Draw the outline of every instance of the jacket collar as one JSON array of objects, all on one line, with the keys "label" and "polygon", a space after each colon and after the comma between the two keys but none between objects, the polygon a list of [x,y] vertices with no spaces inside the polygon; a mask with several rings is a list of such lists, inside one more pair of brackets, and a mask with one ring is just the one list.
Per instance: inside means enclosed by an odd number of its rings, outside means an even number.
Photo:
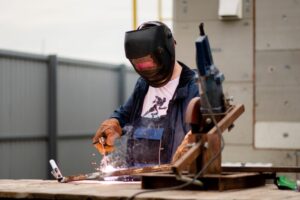
[{"label": "jacket collar", "polygon": [[182,71],[180,77],[179,83],[176,94],[174,99],[179,99],[184,98],[188,95],[188,91],[189,89],[187,84],[191,81],[194,80],[196,80],[196,75],[195,71],[192,70],[184,64],[182,62],[178,61],[178,62],[182,67]]}]

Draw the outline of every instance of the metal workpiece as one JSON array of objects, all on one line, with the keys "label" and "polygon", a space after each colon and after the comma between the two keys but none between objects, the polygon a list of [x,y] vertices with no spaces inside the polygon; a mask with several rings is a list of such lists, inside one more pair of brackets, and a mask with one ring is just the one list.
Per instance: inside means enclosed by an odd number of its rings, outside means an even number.
[{"label": "metal workpiece", "polygon": [[52,159],[56,160],[57,158],[57,136],[58,132],[57,123],[57,71],[58,63],[57,56],[55,55],[51,55],[49,56],[48,67],[48,111],[47,109],[48,117],[48,124],[47,122],[48,128],[47,126],[48,132],[48,159]]},{"label": "metal workpiece", "polygon": [[51,173],[58,182],[62,183],[66,183],[74,181],[93,180],[103,181],[105,177],[114,177],[129,176],[140,175],[145,173],[162,172],[171,171],[171,165],[167,164],[163,165],[159,165],[142,167],[137,167],[120,169],[116,169],[108,172],[104,171],[95,172],[82,174],[72,175],[68,176],[64,176],[59,168],[56,163],[52,158],[49,162],[51,167],[52,168]]}]

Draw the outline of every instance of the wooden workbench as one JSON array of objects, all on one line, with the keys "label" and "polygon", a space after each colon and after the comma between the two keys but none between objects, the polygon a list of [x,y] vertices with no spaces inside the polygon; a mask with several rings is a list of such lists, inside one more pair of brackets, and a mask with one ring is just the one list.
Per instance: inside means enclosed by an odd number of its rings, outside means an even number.
[{"label": "wooden workbench", "polygon": [[[91,200],[96,199],[126,199],[137,192],[142,191],[141,189],[140,182],[126,182],[88,181],[65,183],[58,183],[57,181],[45,180],[34,180],[30,179],[24,180],[14,180],[2,179],[0,182],[0,199],[21,199],[87,199]],[[233,200],[242,199],[247,200],[251,199],[270,200],[284,200],[282,199],[296,200],[300,200],[300,192],[298,192],[287,190],[278,190],[275,185],[270,184],[262,187],[249,189],[225,191],[221,192],[215,191],[170,191],[150,193],[140,195],[136,199],[181,199],[203,199],[207,200],[211,199],[215,200],[218,199]]]}]

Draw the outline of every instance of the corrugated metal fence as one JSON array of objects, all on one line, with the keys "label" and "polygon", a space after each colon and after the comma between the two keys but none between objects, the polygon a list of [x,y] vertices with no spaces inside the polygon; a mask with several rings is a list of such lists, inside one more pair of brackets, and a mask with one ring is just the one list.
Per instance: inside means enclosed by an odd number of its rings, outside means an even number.
[{"label": "corrugated metal fence", "polygon": [[91,62],[57,57],[56,55],[45,56],[4,50],[0,50],[0,174],[0,178],[50,178],[50,170],[48,162],[50,158],[56,159],[63,172],[69,174],[88,172],[95,170],[90,163],[100,158],[91,155],[96,152],[91,143],[91,139],[101,121],[107,118],[115,108],[122,104],[130,94],[137,78],[136,73],[123,65],[114,65],[105,63]]}]

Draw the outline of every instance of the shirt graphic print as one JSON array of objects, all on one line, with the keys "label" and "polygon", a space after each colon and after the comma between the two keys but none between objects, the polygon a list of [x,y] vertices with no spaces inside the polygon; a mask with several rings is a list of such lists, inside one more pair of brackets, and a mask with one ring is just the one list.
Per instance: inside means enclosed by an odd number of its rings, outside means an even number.
[{"label": "shirt graphic print", "polygon": [[179,82],[179,77],[176,78],[170,81],[164,86],[159,88],[155,88],[150,86],[144,100],[142,112],[141,116],[147,118],[158,118],[166,115],[169,103],[169,102],[172,98],[177,87]]}]

